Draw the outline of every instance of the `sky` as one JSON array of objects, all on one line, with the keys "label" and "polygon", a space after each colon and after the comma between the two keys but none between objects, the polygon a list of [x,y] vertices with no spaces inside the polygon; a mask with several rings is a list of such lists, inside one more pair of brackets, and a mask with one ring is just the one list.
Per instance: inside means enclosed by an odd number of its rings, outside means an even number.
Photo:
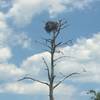
[{"label": "sky", "polygon": [[[72,45],[67,45],[57,48],[66,56],[70,56],[70,58],[63,58],[57,65],[55,69],[55,74],[56,72],[57,77],[55,82],[58,82],[62,77],[60,73],[61,71],[65,76],[73,72],[78,72],[81,74],[72,77],[63,82],[54,92],[55,100],[89,100],[91,95],[87,95],[87,91],[91,89],[96,89],[94,90],[100,91],[100,38],[100,0],[0,0],[0,100],[48,100],[48,87],[39,83],[30,81],[22,81],[18,82],[17,80],[25,76],[30,76],[37,79],[47,81],[47,74],[45,70],[45,66],[43,62],[42,57],[44,57],[49,65],[50,59],[50,54],[45,50],[46,48],[35,42],[38,41],[43,41],[42,38],[46,38],[50,37],[50,34],[46,33],[44,29],[45,23],[49,20],[57,20],[62,19],[68,21],[68,27],[61,31],[61,36],[59,36],[58,41],[62,41],[64,42],[70,40],[74,41]],[[54,56],[58,57],[63,54],[57,54]]]}]

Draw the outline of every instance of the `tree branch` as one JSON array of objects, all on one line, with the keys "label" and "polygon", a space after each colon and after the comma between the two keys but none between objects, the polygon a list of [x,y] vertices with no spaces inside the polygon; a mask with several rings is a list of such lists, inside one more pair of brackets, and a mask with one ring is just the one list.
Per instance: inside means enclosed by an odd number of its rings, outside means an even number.
[{"label": "tree branch", "polygon": [[36,42],[50,49],[52,48],[48,45],[39,41],[34,41]]},{"label": "tree branch", "polygon": [[73,44],[72,40],[67,40],[69,41],[62,43],[64,42],[58,42],[60,43],[56,44],[56,47],[59,47],[65,46],[69,45],[67,46],[72,45],[73,45]]},{"label": "tree branch", "polygon": [[54,46],[57,47],[61,45],[62,43],[63,42],[60,42]]},{"label": "tree branch", "polygon": [[65,58],[69,58],[67,57],[72,58],[71,56],[62,56],[57,58],[53,61],[55,62],[59,60]]},{"label": "tree branch", "polygon": [[43,38],[42,36],[42,39],[49,43],[51,43],[52,40],[51,39]]},{"label": "tree branch", "polygon": [[49,82],[51,78],[50,75],[49,67],[45,59],[43,58],[42,58],[44,62],[45,66],[46,65],[48,76]]},{"label": "tree branch", "polygon": [[63,45],[73,45],[73,40],[68,40],[68,41],[62,44]]},{"label": "tree branch", "polygon": [[57,38],[60,33],[61,28],[60,26],[56,33],[55,40]]},{"label": "tree branch", "polygon": [[65,23],[66,25],[67,21],[59,20],[58,23],[58,30],[57,30],[55,38],[57,38],[60,33],[60,30],[64,28],[65,28]]},{"label": "tree branch", "polygon": [[60,80],[54,87],[54,89],[58,86],[66,79],[72,76],[72,75],[81,74],[79,73],[73,72],[75,73],[72,73],[68,75],[63,77],[64,78]]},{"label": "tree branch", "polygon": [[30,77],[22,77],[24,78],[17,80],[20,81],[27,79],[38,82],[42,84],[48,85],[48,86],[50,85],[46,82],[41,81]]}]

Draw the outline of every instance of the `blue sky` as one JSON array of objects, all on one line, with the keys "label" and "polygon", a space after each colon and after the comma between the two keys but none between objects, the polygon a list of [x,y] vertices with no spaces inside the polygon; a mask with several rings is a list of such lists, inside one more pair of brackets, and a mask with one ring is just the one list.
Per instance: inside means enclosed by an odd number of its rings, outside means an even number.
[{"label": "blue sky", "polygon": [[[100,51],[100,1],[98,0],[27,0],[0,0],[0,100],[37,100],[47,100],[48,96],[47,92],[48,88],[38,83],[29,81],[18,82],[17,80],[27,74],[29,74],[33,77],[36,77],[41,80],[46,80],[46,73],[43,67],[44,65],[41,59],[43,56],[49,64],[50,57],[49,53],[45,51],[43,46],[40,45],[35,42],[37,40],[42,41],[40,37],[49,37],[49,35],[45,32],[44,27],[45,22],[49,20],[65,19],[68,20],[69,27],[63,30],[61,35],[58,41],[67,41],[71,39],[73,40],[73,46],[67,46],[59,48],[66,56],[72,56],[76,59],[64,59],[58,64],[55,72],[58,76],[58,81],[61,77],[59,72],[66,74],[77,71],[81,73],[81,75],[72,78],[67,80],[60,86],[55,90],[55,98],[58,100],[67,100],[65,99],[72,100],[89,100],[89,96],[86,95],[86,91],[89,89],[96,89],[98,92],[100,89],[100,54],[99,49]],[[84,67],[88,72],[82,72]]]}]

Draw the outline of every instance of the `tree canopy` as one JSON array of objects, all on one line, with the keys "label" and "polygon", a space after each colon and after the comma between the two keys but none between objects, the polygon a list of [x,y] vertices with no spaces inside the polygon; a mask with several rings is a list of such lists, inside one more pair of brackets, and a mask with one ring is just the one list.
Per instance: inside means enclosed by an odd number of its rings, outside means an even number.
[{"label": "tree canopy", "polygon": [[93,100],[100,100],[100,92],[98,92],[94,90],[89,90],[87,94],[91,94],[92,95],[91,98]]}]

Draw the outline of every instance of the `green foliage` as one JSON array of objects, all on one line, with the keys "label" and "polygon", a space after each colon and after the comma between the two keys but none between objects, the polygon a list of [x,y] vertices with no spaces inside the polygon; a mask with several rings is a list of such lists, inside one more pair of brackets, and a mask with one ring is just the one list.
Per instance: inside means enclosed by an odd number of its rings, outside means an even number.
[{"label": "green foliage", "polygon": [[99,91],[96,95],[96,100],[100,100],[100,93]]},{"label": "green foliage", "polygon": [[92,95],[91,98],[93,100],[100,100],[100,92],[98,92],[94,90],[88,90],[90,91],[86,94],[91,94]]}]

